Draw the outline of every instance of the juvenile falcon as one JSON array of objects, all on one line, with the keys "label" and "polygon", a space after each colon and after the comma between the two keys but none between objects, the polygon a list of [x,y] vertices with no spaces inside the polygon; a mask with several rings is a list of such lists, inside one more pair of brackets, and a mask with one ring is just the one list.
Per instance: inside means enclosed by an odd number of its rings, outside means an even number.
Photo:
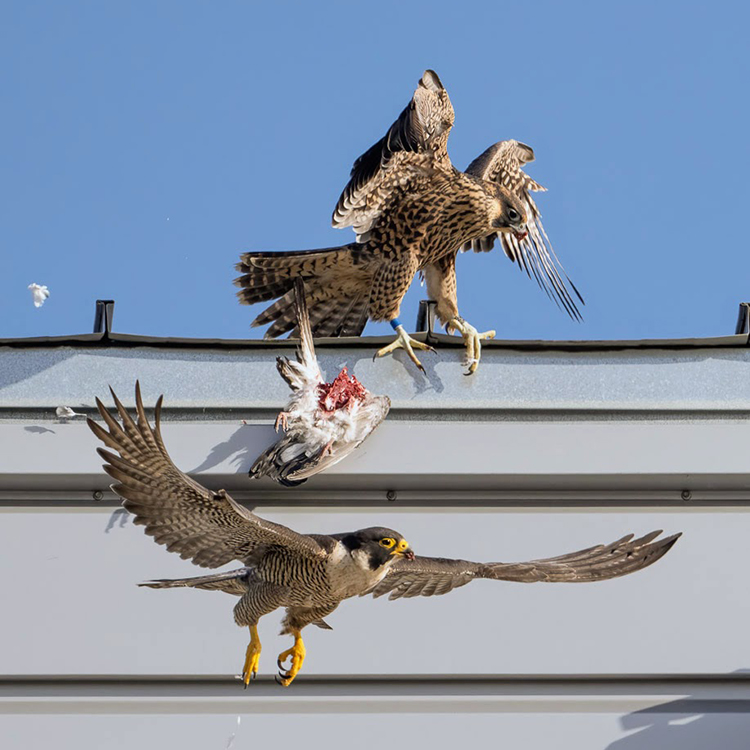
[{"label": "juvenile falcon", "polygon": [[[271,324],[265,336],[276,337],[294,327],[292,280],[303,277],[308,288],[313,333],[320,336],[360,335],[368,319],[390,322],[397,334],[396,341],[377,352],[378,357],[403,347],[414,363],[423,369],[413,350],[431,348],[409,337],[398,320],[401,302],[418,270],[426,280],[428,295],[437,301],[437,316],[449,331],[458,331],[464,338],[470,375],[478,368],[482,340],[494,337],[494,331],[479,332],[459,315],[456,292],[455,258],[459,249],[477,243],[476,250],[490,250],[494,236],[503,236],[506,253],[558,299],[572,317],[580,317],[566,284],[567,279],[543,233],[539,213],[528,193],[541,187],[519,170],[523,161],[513,149],[490,148],[464,174],[452,166],[446,146],[455,115],[448,94],[437,75],[428,69],[419,82],[413,98],[383,138],[355,161],[349,180],[333,213],[333,226],[354,228],[357,242],[337,248],[285,253],[245,252],[236,267],[242,274],[236,281],[240,303],[249,304],[279,298],[253,321],[253,325]],[[492,151],[494,159],[483,158]]]},{"label": "juvenile falcon", "polygon": [[284,357],[277,358],[277,369],[294,393],[284,411],[279,413],[275,424],[277,431],[281,425],[285,433],[284,437],[265,451],[254,463],[249,472],[251,477],[267,476],[286,486],[298,485],[310,477],[339,462],[357,448],[385,418],[390,408],[390,399],[386,396],[374,396],[344,367],[331,384],[324,381],[317,361],[305,297],[304,282],[299,278],[295,282],[295,307],[297,319],[297,330],[292,333],[300,338],[296,362]]},{"label": "juvenile falcon", "polygon": [[[155,588],[188,587],[222,591],[240,597],[233,611],[236,624],[249,627],[251,635],[242,672],[245,686],[257,673],[261,648],[256,625],[261,617],[281,607],[287,608],[282,631],[295,637],[293,646],[279,655],[280,683],[288,687],[306,659],[301,630],[310,624],[329,629],[323,618],[333,612],[342,600],[358,595],[390,593],[390,598],[442,595],[477,578],[525,582],[593,582],[625,575],[653,564],[671,548],[680,534],[657,540],[658,530],[635,540],[631,534],[609,545],[601,545],[558,557],[521,563],[482,563],[416,556],[398,531],[377,527],[330,535],[305,535],[258,517],[233,500],[225,491],[211,492],[179,470],[169,458],[160,431],[161,396],[156,403],[154,429],[147,422],[139,387],[136,383],[136,421],[112,392],[121,425],[97,398],[96,403],[108,430],[89,418],[88,423],[95,435],[113,452],[98,448],[106,472],[117,482],[111,488],[123,499],[123,505],[158,543],[203,567],[217,567],[238,559],[244,566],[236,570],[193,578],[153,581],[142,585]],[[282,667],[290,658],[290,668]]]}]

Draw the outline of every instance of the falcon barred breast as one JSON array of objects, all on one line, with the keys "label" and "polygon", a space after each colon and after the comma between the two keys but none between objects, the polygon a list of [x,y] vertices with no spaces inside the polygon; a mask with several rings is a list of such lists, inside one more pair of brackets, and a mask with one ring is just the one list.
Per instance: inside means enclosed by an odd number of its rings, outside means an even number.
[{"label": "falcon barred breast", "polygon": [[571,292],[581,299],[557,260],[541,224],[541,217],[528,191],[543,189],[519,168],[534,157],[530,148],[512,140],[493,145],[463,173],[452,166],[446,146],[455,115],[448,94],[436,73],[426,70],[411,100],[383,138],[355,161],[349,180],[333,213],[334,227],[353,227],[357,241],[341,247],[307,251],[243,253],[236,267],[241,274],[236,281],[240,303],[248,304],[277,299],[253,321],[253,325],[271,324],[265,335],[273,339],[295,327],[292,286],[295,278],[304,278],[309,295],[312,329],[315,336],[361,335],[367,320],[391,322],[398,339],[378,352],[378,357],[403,347],[417,367],[423,369],[413,350],[431,348],[409,337],[398,319],[401,302],[417,271],[425,278],[429,296],[437,302],[437,316],[449,331],[458,331],[464,338],[470,375],[478,368],[482,340],[494,337],[494,331],[479,332],[458,314],[455,262],[459,249],[489,250],[498,236],[508,256],[530,275],[574,318],[581,317]]},{"label": "falcon barred breast", "polygon": [[97,398],[96,402],[106,428],[89,418],[90,429],[110,450],[98,448],[106,472],[116,481],[111,487],[123,500],[123,505],[155,541],[200,566],[213,568],[238,559],[243,566],[232,571],[182,579],[156,580],[141,585],[157,588],[187,587],[221,591],[240,597],[234,609],[235,624],[248,627],[251,635],[242,672],[245,687],[257,673],[261,649],[257,628],[259,618],[279,608],[286,608],[282,632],[294,636],[293,646],[278,656],[279,682],[288,687],[302,667],[306,654],[301,632],[310,623],[329,630],[324,620],[343,600],[356,596],[390,594],[390,598],[441,595],[479,578],[524,582],[594,582],[626,575],[653,564],[673,546],[679,534],[660,539],[658,530],[636,539],[630,535],[608,545],[601,545],[558,557],[521,563],[480,563],[442,558],[417,557],[401,534],[389,528],[375,527],[330,535],[302,534],[257,516],[233,500],[225,490],[210,491],[178,469],[168,455],[160,431],[162,396],[156,403],[153,429],[147,419],[137,383],[135,421],[112,391],[119,422]]}]

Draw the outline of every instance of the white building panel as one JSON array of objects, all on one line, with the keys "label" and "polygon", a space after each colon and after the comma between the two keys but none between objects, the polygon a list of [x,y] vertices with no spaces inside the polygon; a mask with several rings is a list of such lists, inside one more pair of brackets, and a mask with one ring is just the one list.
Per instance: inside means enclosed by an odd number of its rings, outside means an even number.
[{"label": "white building panel", "polygon": [[[461,377],[459,349],[445,345],[441,360],[427,360],[427,377],[413,373],[397,359],[371,362],[371,342],[320,346],[323,366],[331,377],[345,362],[372,391],[390,394],[394,405],[388,420],[354,456],[294,491],[246,478],[247,467],[273,436],[270,423],[287,395],[272,363],[289,345],[156,342],[121,336],[107,342],[85,337],[74,347],[28,342],[0,349],[0,566],[4,573],[0,651],[0,746],[30,748],[248,748],[277,742],[329,748],[331,731],[371,748],[393,743],[451,749],[477,739],[516,749],[692,750],[709,746],[732,750],[748,747],[750,706],[747,635],[750,611],[747,593],[750,480],[750,352],[745,335],[707,341],[489,345],[477,377]],[[630,577],[594,584],[517,584],[481,580],[444,597],[397,600],[349,599],[328,619],[335,631],[306,630],[308,660],[293,686],[285,690],[272,681],[276,656],[290,641],[277,635],[279,614],[261,620],[261,676],[244,692],[236,679],[248,636],[232,622],[233,598],[216,592],[138,589],[143,579],[197,575],[200,570],[153,543],[115,503],[95,449],[97,442],[82,421],[59,422],[53,412],[61,404],[92,415],[97,394],[109,404],[108,383],[131,405],[135,378],[141,379],[147,405],[165,393],[164,438],[176,463],[212,488],[224,487],[261,514],[302,531],[334,532],[380,524],[401,530],[418,553],[490,561],[546,557],[658,528],[684,535],[663,561]]]}]

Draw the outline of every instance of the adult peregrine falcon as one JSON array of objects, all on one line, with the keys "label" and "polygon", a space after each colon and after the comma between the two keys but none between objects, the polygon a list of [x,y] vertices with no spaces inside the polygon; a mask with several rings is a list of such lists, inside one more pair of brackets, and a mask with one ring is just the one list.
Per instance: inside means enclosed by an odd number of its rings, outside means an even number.
[{"label": "adult peregrine falcon", "polygon": [[[121,425],[96,398],[97,407],[108,429],[89,419],[89,427],[105,445],[120,455],[98,448],[106,472],[116,480],[112,488],[123,499],[123,505],[158,543],[203,567],[217,567],[237,559],[244,565],[237,570],[192,578],[153,581],[142,585],[158,588],[187,587],[223,591],[240,597],[233,611],[236,624],[250,628],[251,637],[242,671],[245,686],[257,673],[261,648],[256,625],[261,617],[281,607],[287,608],[282,631],[295,637],[293,646],[279,655],[280,683],[288,687],[298,673],[306,656],[300,631],[310,623],[328,629],[325,619],[343,600],[358,595],[390,593],[390,598],[442,595],[477,578],[525,582],[591,582],[622,576],[651,565],[670,549],[680,534],[657,540],[658,530],[635,540],[631,534],[609,545],[601,545],[558,557],[521,563],[482,563],[416,556],[398,531],[377,527],[330,535],[303,534],[261,518],[234,501],[225,491],[211,492],[179,470],[170,459],[160,433],[161,396],[156,403],[154,429],[148,422],[137,383],[135,421],[112,392]],[[282,667],[286,659],[292,660],[289,669]]]},{"label": "adult peregrine falcon", "polygon": [[316,336],[360,335],[368,319],[390,322],[397,334],[396,342],[378,351],[378,357],[403,347],[417,367],[423,369],[413,350],[431,348],[407,336],[398,319],[401,302],[418,270],[426,280],[428,295],[437,302],[437,316],[449,331],[458,331],[464,338],[470,375],[478,367],[482,340],[494,337],[494,331],[479,332],[459,315],[456,291],[455,259],[459,248],[489,251],[498,235],[508,256],[537,281],[573,318],[581,318],[571,292],[580,297],[557,260],[541,224],[541,217],[528,191],[543,189],[519,168],[534,158],[531,148],[515,141],[500,142],[486,151],[463,174],[452,166],[446,146],[455,115],[448,94],[437,75],[428,69],[419,82],[412,99],[385,136],[355,161],[349,180],[333,213],[333,226],[354,228],[357,242],[342,247],[298,252],[245,252],[236,267],[242,274],[236,281],[240,303],[249,304],[279,298],[253,321],[253,325],[271,324],[265,336],[273,338],[295,327],[292,284],[295,278],[304,278],[308,291],[313,332]]}]

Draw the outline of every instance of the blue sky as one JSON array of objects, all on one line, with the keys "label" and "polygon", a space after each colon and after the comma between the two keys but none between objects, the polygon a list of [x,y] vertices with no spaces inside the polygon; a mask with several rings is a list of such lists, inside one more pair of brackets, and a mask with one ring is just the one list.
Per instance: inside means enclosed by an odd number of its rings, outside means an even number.
[{"label": "blue sky", "polygon": [[[320,248],[351,241],[349,231],[330,228],[330,216],[354,159],[381,136],[409,99],[424,68],[435,68],[448,89],[457,114],[449,151],[460,169],[496,140],[512,137],[533,145],[538,159],[528,171],[550,190],[538,200],[554,248],[587,302],[583,325],[571,322],[499,252],[459,257],[459,303],[463,316],[480,328],[496,328],[501,338],[629,338],[716,335],[733,332],[738,302],[750,299],[750,263],[743,223],[748,202],[749,12],[742,3],[615,2],[379,2],[257,3],[229,1],[42,2],[11,0],[0,11],[0,115],[2,194],[0,198],[0,337],[89,332],[96,298],[116,299],[115,328],[123,332],[159,335],[241,338],[260,335],[248,325],[260,308],[239,307],[234,297],[233,265],[241,251]],[[423,291],[415,284],[403,304],[401,318],[411,329]],[[48,284],[52,296],[40,310],[33,307],[27,284]],[[370,323],[367,334],[390,330]]]}]

